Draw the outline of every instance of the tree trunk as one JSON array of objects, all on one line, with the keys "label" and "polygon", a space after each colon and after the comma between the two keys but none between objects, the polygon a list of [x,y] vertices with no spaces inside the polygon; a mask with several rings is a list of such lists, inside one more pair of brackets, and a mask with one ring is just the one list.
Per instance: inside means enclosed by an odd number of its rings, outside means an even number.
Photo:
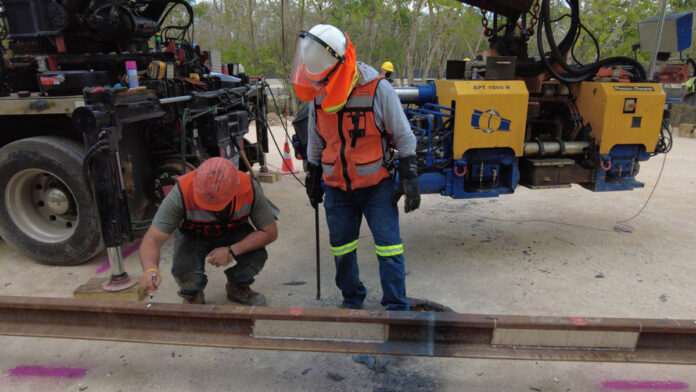
[{"label": "tree trunk", "polygon": [[417,35],[420,24],[420,17],[422,5],[424,0],[416,0],[411,19],[409,38],[407,45],[405,58],[406,68],[406,83],[408,84],[412,82],[414,73],[414,54]]}]

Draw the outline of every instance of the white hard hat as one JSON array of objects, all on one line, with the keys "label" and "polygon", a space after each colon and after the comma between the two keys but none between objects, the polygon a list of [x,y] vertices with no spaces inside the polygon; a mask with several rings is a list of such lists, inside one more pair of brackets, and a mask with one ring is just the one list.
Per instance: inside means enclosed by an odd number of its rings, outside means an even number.
[{"label": "white hard hat", "polygon": [[325,81],[330,73],[337,65],[345,60],[344,57],[347,47],[347,39],[345,34],[339,29],[332,25],[320,24],[313,27],[308,31],[301,31],[293,64],[293,69],[291,75],[293,75],[293,83],[303,85],[310,83],[321,83]]},{"label": "white hard hat", "polygon": [[321,39],[327,44],[342,57],[344,55],[347,47],[347,40],[343,31],[332,25],[320,24],[311,28],[308,32]]}]

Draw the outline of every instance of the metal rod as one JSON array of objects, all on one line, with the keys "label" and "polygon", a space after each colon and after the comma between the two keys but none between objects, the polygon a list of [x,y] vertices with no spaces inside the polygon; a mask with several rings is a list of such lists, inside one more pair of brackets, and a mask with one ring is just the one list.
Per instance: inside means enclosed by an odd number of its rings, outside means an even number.
[{"label": "metal rod", "polygon": [[319,228],[320,230],[319,223],[319,210],[318,205],[315,209],[315,235],[316,257],[316,298],[317,300],[321,299],[321,289],[320,266],[320,237]]},{"label": "metal rod", "polygon": [[[543,153],[540,152],[540,146],[538,142],[525,142],[524,147],[524,156],[528,157],[540,155],[543,156],[554,155],[558,154],[562,151],[561,144],[555,140],[550,142],[540,142],[543,146]],[[565,153],[564,156],[577,155],[583,154],[590,146],[590,142],[564,142],[563,145],[565,149]]]},{"label": "metal rod", "polygon": [[599,318],[574,317],[485,315],[451,313],[315,308],[300,308],[242,307],[234,305],[199,305],[156,303],[138,303],[10,296],[1,296],[0,301],[0,335],[82,339],[249,349],[280,350],[472,358],[688,364],[696,364],[696,325],[694,320]]},{"label": "metal rod", "polygon": [[417,87],[396,87],[394,88],[402,104],[403,103],[414,103],[418,102],[419,98],[419,91]]},{"label": "metal rod", "polygon": [[179,96],[164,98],[159,99],[159,103],[163,105],[166,104],[188,101],[192,99],[192,95],[188,95],[184,96]]},{"label": "metal rod", "polygon": [[110,266],[111,276],[111,280],[120,279],[127,275],[125,270],[120,246],[107,248],[107,254]]},{"label": "metal rod", "polygon": [[661,42],[663,31],[664,22],[666,14],[666,8],[667,0],[662,0],[661,5],[661,9],[658,27],[656,44],[650,64],[648,72],[648,80],[652,80],[654,71]]}]

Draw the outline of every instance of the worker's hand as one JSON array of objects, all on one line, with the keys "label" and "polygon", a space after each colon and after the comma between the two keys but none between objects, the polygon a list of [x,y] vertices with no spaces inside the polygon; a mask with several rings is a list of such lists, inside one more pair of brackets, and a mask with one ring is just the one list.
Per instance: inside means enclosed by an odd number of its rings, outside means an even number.
[{"label": "worker's hand", "polygon": [[420,196],[418,184],[418,179],[414,180],[408,180],[402,181],[402,185],[404,189],[405,197],[404,209],[406,214],[419,208],[421,199]]},{"label": "worker's hand", "polygon": [[405,194],[405,200],[404,209],[406,214],[420,207],[420,197],[418,180],[417,159],[415,155],[414,156],[404,157],[400,158],[398,168],[400,179],[394,199],[395,204],[401,196]]},{"label": "worker's hand", "polygon": [[140,290],[142,293],[146,293],[150,294],[154,293],[162,282],[162,278],[160,272],[147,271],[149,272],[145,272],[140,276],[139,281]]},{"label": "worker's hand", "polygon": [[322,177],[322,169],[320,165],[316,165],[312,163],[308,162],[308,171],[306,176],[305,181],[306,192],[313,208],[317,208],[319,204],[323,202],[324,191],[321,185]]},{"label": "worker's hand", "polygon": [[212,251],[206,256],[206,261],[210,264],[217,267],[221,267],[226,266],[231,263],[233,259],[229,251],[229,247],[219,247],[221,248],[216,248]]}]

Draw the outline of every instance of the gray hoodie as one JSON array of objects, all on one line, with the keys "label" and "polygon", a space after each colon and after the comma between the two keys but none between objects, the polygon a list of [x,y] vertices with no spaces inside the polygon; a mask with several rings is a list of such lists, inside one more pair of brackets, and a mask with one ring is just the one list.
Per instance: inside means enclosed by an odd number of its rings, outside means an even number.
[{"label": "gray hoodie", "polygon": [[[399,98],[391,85],[387,82],[379,83],[375,92],[373,111],[376,124],[379,129],[386,130],[392,137],[392,141],[395,147],[397,157],[403,157],[415,155],[416,139],[411,129],[408,121],[403,111]],[[320,165],[321,155],[325,145],[317,130],[315,116],[314,101],[308,103],[309,107],[308,118],[308,145],[307,149],[308,161],[316,165]],[[359,74],[358,85],[362,86],[377,78],[380,74],[374,68],[358,60],[357,65]]]}]

